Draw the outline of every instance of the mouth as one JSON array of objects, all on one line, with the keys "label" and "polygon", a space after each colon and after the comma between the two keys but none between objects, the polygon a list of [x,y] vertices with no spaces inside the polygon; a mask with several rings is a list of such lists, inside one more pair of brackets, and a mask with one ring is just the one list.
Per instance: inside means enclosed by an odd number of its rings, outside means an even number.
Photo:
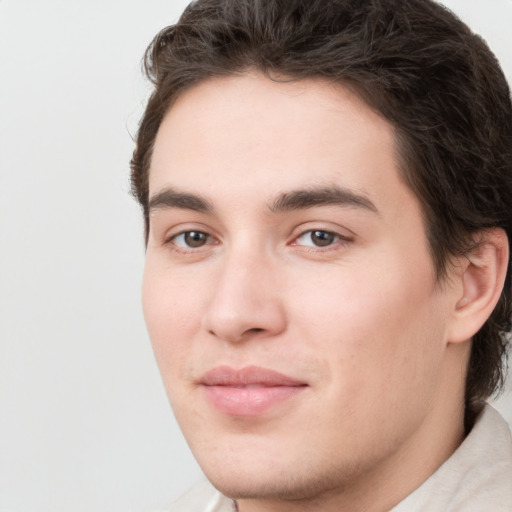
[{"label": "mouth", "polygon": [[203,389],[209,403],[218,411],[226,415],[247,417],[260,415],[288,400],[305,390],[308,386],[307,384],[270,369],[253,366],[249,366],[237,370],[227,366],[219,366],[209,371],[201,378],[199,384]]}]

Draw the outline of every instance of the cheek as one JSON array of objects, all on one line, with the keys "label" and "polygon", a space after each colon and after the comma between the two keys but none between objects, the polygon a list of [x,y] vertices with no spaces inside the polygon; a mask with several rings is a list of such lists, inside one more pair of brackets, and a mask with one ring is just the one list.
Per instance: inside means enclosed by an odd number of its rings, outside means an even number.
[{"label": "cheek", "polygon": [[[390,265],[385,265],[385,254],[377,261],[361,261],[361,265],[332,269],[324,274],[318,272],[310,279],[303,275],[293,294],[293,315],[296,319],[297,335],[308,339],[315,348],[315,352],[324,354],[331,367],[345,368],[351,378],[345,380],[356,388],[364,383],[380,380],[382,386],[401,372],[410,373],[426,357],[435,358],[440,357],[442,336],[439,305],[435,295],[429,263],[417,267],[426,269],[421,275],[411,266],[399,266],[395,258],[389,257]],[[342,376],[343,372],[332,372]]]},{"label": "cheek", "polygon": [[[432,282],[427,274],[420,287],[409,283],[418,283],[418,275],[414,280],[405,272],[371,273],[368,269],[359,273],[352,268],[352,272],[332,274],[329,279],[317,277],[314,287],[303,285],[301,290],[296,290],[293,308],[296,330],[294,334],[305,343],[326,370],[319,382],[319,399],[317,414],[323,415],[325,428],[336,438],[342,427],[346,436],[362,449],[370,438],[380,439],[382,435],[391,440],[400,438],[400,433],[414,425],[422,416],[434,396],[442,367],[443,353],[443,328],[440,313],[440,304],[432,292]],[[394,418],[398,418],[402,425],[399,430]],[[377,435],[374,429],[377,424],[381,432]]]},{"label": "cheek", "polygon": [[201,302],[201,296],[193,283],[185,283],[176,272],[163,265],[157,265],[148,254],[145,267],[142,290],[142,300],[144,316],[157,362],[164,376],[169,366],[177,367],[186,354],[194,335],[200,327],[202,315]]}]

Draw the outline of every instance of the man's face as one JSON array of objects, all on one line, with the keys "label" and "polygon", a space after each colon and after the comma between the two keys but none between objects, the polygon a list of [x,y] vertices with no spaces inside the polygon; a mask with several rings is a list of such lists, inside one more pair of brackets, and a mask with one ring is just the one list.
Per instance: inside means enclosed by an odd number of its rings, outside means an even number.
[{"label": "man's face", "polygon": [[154,149],[150,174],[151,215],[143,293],[144,312],[160,371],[174,412],[196,458],[211,481],[228,495],[241,497],[284,496],[300,498],[360,482],[381,471],[381,475],[396,473],[396,461],[419,456],[429,447],[447,401],[441,398],[447,381],[448,324],[455,297],[449,285],[437,286],[418,201],[399,176],[392,127],[346,89],[317,80],[277,83],[254,73],[236,77],[211,79],[185,92],[172,107],[160,127]]}]

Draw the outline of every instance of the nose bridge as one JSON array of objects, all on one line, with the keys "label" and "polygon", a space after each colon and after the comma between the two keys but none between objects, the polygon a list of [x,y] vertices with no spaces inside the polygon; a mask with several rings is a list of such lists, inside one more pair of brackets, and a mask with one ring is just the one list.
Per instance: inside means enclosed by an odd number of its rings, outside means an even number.
[{"label": "nose bridge", "polygon": [[236,341],[244,339],[251,333],[265,333],[269,335],[278,333],[284,328],[285,322],[283,306],[278,289],[275,285],[275,263],[269,254],[262,248],[258,249],[255,244],[247,243],[240,243],[232,247],[222,258],[221,268],[205,319],[205,326],[208,331],[218,337],[230,341]]}]

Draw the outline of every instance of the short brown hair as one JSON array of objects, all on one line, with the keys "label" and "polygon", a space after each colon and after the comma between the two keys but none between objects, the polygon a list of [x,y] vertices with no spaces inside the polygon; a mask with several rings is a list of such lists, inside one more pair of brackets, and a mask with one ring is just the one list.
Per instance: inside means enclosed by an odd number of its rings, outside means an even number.
[{"label": "short brown hair", "polygon": [[[177,23],[162,30],[147,49],[144,62],[146,73],[155,86],[141,122],[131,163],[133,192],[143,209],[147,234],[149,228],[148,209],[148,178],[153,145],[162,119],[180,93],[208,77],[237,74],[256,69],[272,77],[284,76],[288,79],[320,77],[343,84],[352,89],[395,127],[403,178],[417,196],[423,208],[427,236],[438,278],[444,277],[450,256],[464,254],[477,243],[475,235],[486,228],[499,227],[505,230],[510,241],[512,229],[512,109],[508,85],[496,59],[485,43],[449,10],[430,0],[197,0],[189,5]],[[466,385],[466,402],[480,401],[498,391],[503,384],[512,310],[510,259],[506,283],[497,307],[473,340]]]}]

